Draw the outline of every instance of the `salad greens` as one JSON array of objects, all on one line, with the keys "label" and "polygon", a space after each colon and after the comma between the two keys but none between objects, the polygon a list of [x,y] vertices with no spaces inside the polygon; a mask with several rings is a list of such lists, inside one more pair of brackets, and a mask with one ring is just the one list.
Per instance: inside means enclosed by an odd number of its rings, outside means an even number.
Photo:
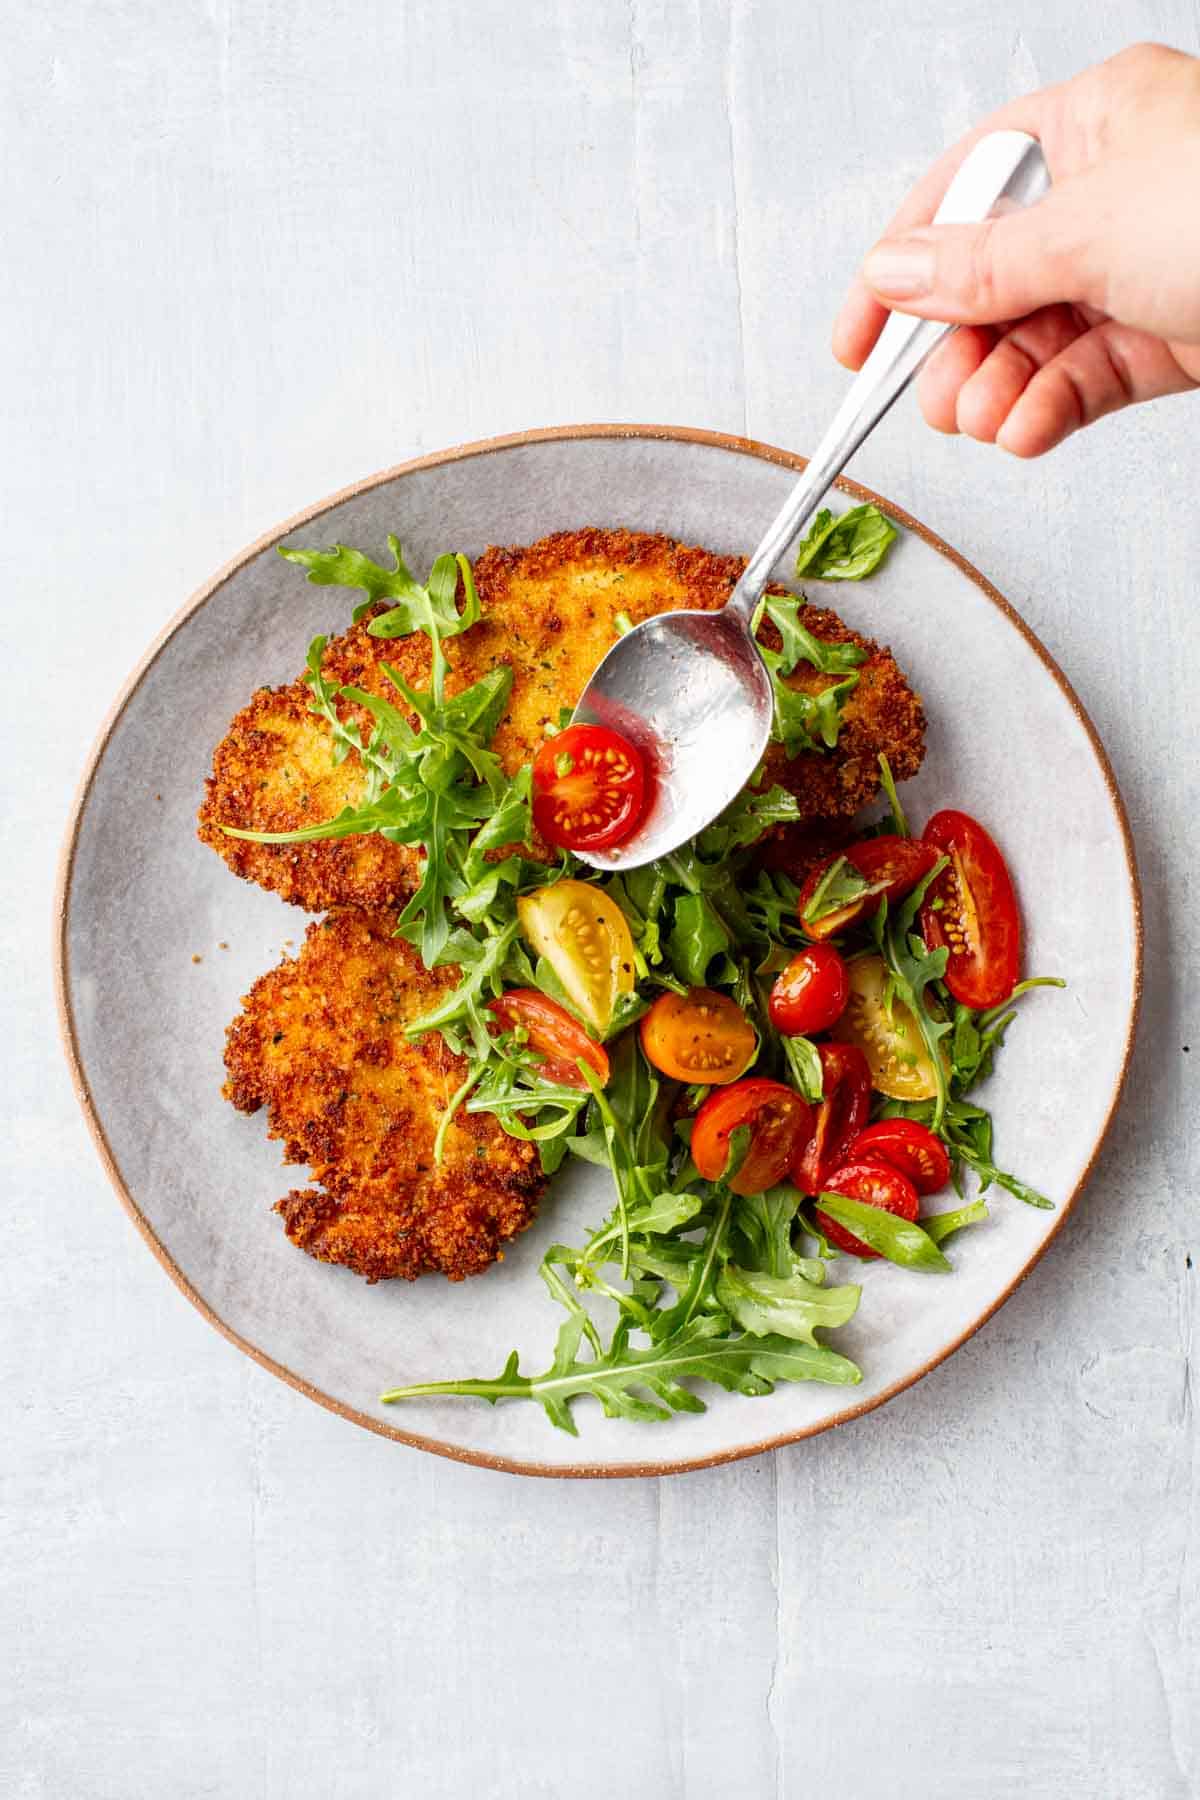
[{"label": "salad greens", "polygon": [[827,509],[822,509],[799,547],[796,563],[796,576],[826,580],[859,580],[872,573],[881,563],[889,547],[898,535],[896,529],[875,504],[860,504],[837,517]]},{"label": "salad greens", "polygon": [[[553,866],[531,857],[530,768],[507,775],[490,743],[508,703],[512,672],[502,667],[448,698],[446,644],[479,618],[479,600],[467,558],[440,555],[423,585],[413,577],[393,536],[390,569],[351,549],[281,551],[316,583],[361,590],[354,617],[381,639],[422,632],[431,644],[429,687],[418,691],[385,662],[389,698],[332,682],[322,673],[326,639],[314,639],[306,664],[311,710],[329,724],[335,762],[354,752],[366,773],[362,799],[329,821],[286,833],[234,833],[274,843],[374,832],[421,852],[421,877],[396,926],[429,967],[456,965],[459,985],[407,1028],[412,1037],[436,1030],[465,1063],[462,1081],[441,1122],[437,1153],[456,1109],[491,1114],[506,1133],[536,1144],[547,1174],[572,1157],[611,1171],[613,1207],[579,1245],[551,1244],[539,1268],[546,1290],[565,1313],[549,1368],[523,1375],[515,1350],[498,1376],[420,1383],[389,1389],[385,1401],[440,1394],[537,1401],[555,1426],[575,1434],[574,1399],[593,1396],[608,1416],[650,1421],[704,1408],[693,1381],[759,1397],[780,1381],[859,1382],[860,1370],[816,1335],[846,1326],[860,1305],[860,1285],[826,1283],[830,1247],[816,1217],[816,1206],[893,1264],[919,1272],[948,1271],[944,1241],[989,1216],[986,1204],[963,1194],[964,1170],[1040,1208],[1051,1203],[994,1163],[990,1114],[967,1096],[988,1076],[1016,1012],[1011,1002],[983,1013],[955,1004],[944,985],[947,951],[927,949],[918,926],[920,902],[942,863],[898,906],[881,897],[861,943],[883,957],[889,992],[911,1010],[937,1078],[931,1100],[877,1103],[876,1116],[920,1119],[946,1143],[961,1205],[914,1224],[834,1192],[811,1198],[787,1183],[747,1196],[732,1190],[751,1143],[747,1126],[731,1132],[728,1162],[719,1180],[703,1180],[689,1154],[692,1117],[708,1090],[667,1081],[648,1061],[632,1025],[658,994],[710,986],[734,999],[758,1033],[756,1068],[819,1104],[823,1089],[819,1048],[806,1037],[780,1037],[766,1007],[773,978],[806,941],[789,876],[757,868],[752,848],[767,830],[800,817],[794,796],[757,776],[721,817],[684,848],[628,874],[598,875],[564,851]],[[632,937],[635,990],[619,994],[606,1030],[608,1081],[580,1059],[584,1087],[551,1078],[522,1028],[501,1029],[488,1004],[510,988],[538,989],[579,1019],[553,966],[529,947],[518,903],[566,878],[590,883],[618,908]],[[855,645],[825,643],[806,627],[801,596],[767,596],[758,615],[776,695],[775,737],[790,754],[833,747],[864,653]],[[857,581],[877,567],[897,533],[876,507],[819,514],[798,555],[797,572],[820,579]],[[822,919],[870,890],[842,857],[831,863],[805,914]],[[890,830],[909,830],[885,764]],[[809,691],[787,685],[800,665],[831,679]]]}]

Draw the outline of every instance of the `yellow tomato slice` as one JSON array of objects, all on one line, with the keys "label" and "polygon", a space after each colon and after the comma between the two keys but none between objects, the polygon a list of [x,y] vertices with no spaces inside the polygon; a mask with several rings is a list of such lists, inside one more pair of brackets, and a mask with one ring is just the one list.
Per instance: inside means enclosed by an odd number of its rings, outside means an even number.
[{"label": "yellow tomato slice", "polygon": [[582,881],[566,879],[522,897],[516,903],[522,932],[536,954],[545,957],[559,979],[570,1002],[597,1033],[605,1032],[618,996],[634,988],[634,947],[629,925],[617,904],[598,887]]},{"label": "yellow tomato slice", "polygon": [[895,994],[889,1007],[885,1005],[888,976],[883,960],[874,954],[852,960],[847,966],[850,988],[846,1009],[830,1033],[833,1038],[859,1047],[868,1059],[873,1087],[888,1098],[911,1101],[934,1098],[937,1088],[933,1066],[913,1014]]}]

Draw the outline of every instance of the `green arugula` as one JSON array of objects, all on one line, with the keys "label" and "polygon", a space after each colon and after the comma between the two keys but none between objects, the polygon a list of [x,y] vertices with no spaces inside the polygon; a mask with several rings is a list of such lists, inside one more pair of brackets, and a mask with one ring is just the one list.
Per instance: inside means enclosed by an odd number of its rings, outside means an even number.
[{"label": "green arugula", "polygon": [[824,1213],[885,1258],[903,1267],[924,1271],[948,1272],[951,1266],[935,1242],[921,1226],[898,1217],[880,1208],[836,1193],[822,1192],[817,1198],[817,1204]]},{"label": "green arugula", "polygon": [[898,533],[886,516],[873,504],[865,502],[836,517],[829,509],[822,509],[817,515],[809,532],[799,545],[796,564],[796,576],[826,580],[860,580],[872,573],[880,564]]},{"label": "green arugula", "polygon": [[[386,599],[397,602],[389,611],[372,619],[367,630],[376,637],[397,638],[422,629],[434,642],[460,634],[480,619],[480,604],[468,558],[445,553],[435,560],[426,586],[419,585],[404,563],[399,538],[389,533],[388,542],[394,565],[390,570],[357,551],[339,544],[330,550],[305,550],[279,546],[279,555],[306,570],[308,581],[317,585],[335,585],[364,592],[366,599],[353,610],[355,624]],[[456,597],[460,576],[466,600],[461,614],[457,609]]]},{"label": "green arugula", "polygon": [[832,861],[817,883],[804,908],[802,920],[805,925],[812,925],[863,898],[884,891],[887,884],[885,880],[872,884],[848,860],[845,855],[840,855]]},{"label": "green arugula", "polygon": [[[866,660],[867,652],[852,644],[830,644],[816,637],[799,621],[803,597],[766,595],[753,620],[756,634],[764,617],[770,620],[780,635],[781,647],[778,651],[759,642],[759,651],[771,677],[775,704],[772,735],[791,759],[804,750],[819,751],[835,746],[842,724],[842,703],[858,682],[857,666]],[[786,681],[802,660],[821,673],[840,677],[815,694],[790,686]]]},{"label": "green arugula", "polygon": [[578,1358],[585,1324],[574,1311],[560,1328],[553,1363],[544,1373],[532,1377],[520,1375],[518,1353],[513,1351],[499,1378],[411,1384],[390,1390],[380,1397],[385,1404],[411,1398],[447,1395],[473,1395],[494,1404],[506,1398],[538,1401],[553,1424],[574,1436],[579,1432],[570,1410],[572,1401],[584,1393],[598,1399],[606,1416],[643,1421],[663,1421],[674,1412],[703,1412],[706,1406],[683,1382],[703,1380],[747,1396],[769,1395],[777,1381],[816,1380],[850,1385],[862,1379],[855,1364],[831,1351],[777,1336],[729,1335],[729,1317],[719,1313],[698,1317],[673,1336],[640,1350],[629,1345],[630,1321],[623,1319],[616,1326],[608,1351],[587,1361]]},{"label": "green arugula", "polygon": [[922,1220],[922,1228],[935,1244],[940,1246],[950,1235],[973,1224],[984,1222],[990,1217],[988,1206],[979,1198],[958,1208],[929,1216]]},{"label": "green arugula", "polygon": [[754,1270],[760,1270],[774,1277],[786,1277],[793,1268],[792,1231],[803,1197],[797,1188],[784,1184],[755,1195],[740,1197],[734,1215],[734,1226],[740,1259]]},{"label": "green arugula", "polygon": [[821,1278],[817,1282],[797,1270],[783,1277],[746,1269],[731,1262],[724,1266],[715,1288],[716,1302],[743,1330],[760,1337],[776,1334],[818,1347],[814,1334],[818,1328],[835,1328],[847,1323],[857,1310],[862,1289],[856,1285],[825,1287],[823,1265],[814,1264]]}]

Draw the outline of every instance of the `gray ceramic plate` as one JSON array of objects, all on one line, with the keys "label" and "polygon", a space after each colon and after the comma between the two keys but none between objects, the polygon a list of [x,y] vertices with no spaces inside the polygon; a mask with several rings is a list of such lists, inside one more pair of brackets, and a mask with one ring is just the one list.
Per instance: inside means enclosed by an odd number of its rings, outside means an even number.
[{"label": "gray ceramic plate", "polygon": [[[1064,677],[1010,607],[962,558],[893,506],[905,532],[878,578],[832,595],[851,623],[888,642],[925,697],[931,726],[926,767],[905,792],[916,818],[949,803],[995,822],[1028,906],[1028,970],[1069,976],[1071,990],[1030,995],[990,1094],[1003,1161],[1059,1202],[1046,1214],[999,1195],[990,1222],[955,1241],[953,1277],[914,1276],[885,1264],[865,1267],[860,1314],[837,1342],[865,1371],[858,1389],[788,1384],[758,1401],[707,1390],[708,1411],[652,1426],[604,1419],[593,1401],[578,1402],[579,1440],[553,1430],[538,1407],[453,1401],[381,1408],[376,1396],[389,1383],[497,1371],[515,1345],[526,1369],[546,1366],[558,1319],[534,1272],[545,1243],[573,1236],[608,1210],[606,1174],[582,1167],[559,1177],[537,1223],[486,1276],[453,1287],[438,1278],[368,1287],[350,1273],[314,1263],[289,1246],[270,1206],[292,1183],[259,1117],[244,1118],[219,1099],[224,1028],[252,980],[303,935],[304,916],[233,877],[194,837],[194,816],[214,745],[255,686],[295,678],[310,637],[348,622],[344,596],[305,584],[273,552],[280,537],[320,546],[336,539],[379,552],[394,530],[419,570],[441,549],[529,542],[553,530],[593,523],[661,531],[719,552],[746,551],[782,500],[800,460],[760,445],[694,432],[583,427],[473,445],[378,476],[283,525],[225,569],[171,622],[119,700],[86,774],[65,848],[60,895],[59,978],[65,1036],[80,1097],[115,1188],[150,1247],[187,1296],[242,1349],[311,1397],[376,1431],[454,1457],[539,1474],[651,1474],[727,1460],[817,1432],[888,1399],[941,1360],[992,1314],[1061,1226],[1090,1169],[1119,1094],[1134,1025],[1140,977],[1139,898],[1124,810],[1100,742]],[[1003,708],[963,704],[961,670],[983,668]]]}]

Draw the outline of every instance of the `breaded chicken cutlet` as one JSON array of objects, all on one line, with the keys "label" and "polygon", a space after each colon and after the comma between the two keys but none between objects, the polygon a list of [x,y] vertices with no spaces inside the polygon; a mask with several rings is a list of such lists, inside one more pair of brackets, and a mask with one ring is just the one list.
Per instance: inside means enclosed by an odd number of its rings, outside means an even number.
[{"label": "breaded chicken cutlet", "polygon": [[[473,566],[483,612],[478,623],[446,645],[451,695],[499,665],[511,665],[514,676],[510,702],[492,743],[510,775],[531,759],[563,706],[572,707],[597,664],[615,640],[617,615],[638,621],[680,607],[714,611],[725,603],[745,564],[742,559],[682,546],[661,535],[591,528],[552,535],[526,548],[488,548]],[[310,711],[310,689],[300,680],[282,688],[258,690],[218,746],[199,819],[199,834],[236,873],[311,911],[346,905],[380,909],[402,904],[415,887],[419,852],[372,835],[288,845],[264,845],[228,837],[219,827],[281,832],[320,822],[361,799],[365,776],[356,754],[333,767],[329,726]],[[878,756],[885,752],[897,781],[915,775],[924,754],[924,709],[888,650],[848,628],[833,610],[809,605],[803,617],[810,632],[827,643],[854,643],[869,652],[845,705],[837,747],[786,760],[779,745],[768,751],[768,776],[796,794],[805,821],[847,818],[873,799],[879,788]],[[325,678],[396,700],[381,663],[388,661],[414,688],[428,685],[431,646],[423,633],[395,641],[371,637],[366,618],[326,646],[322,668]],[[789,682],[816,694],[836,680],[802,663]],[[370,731],[366,712],[342,699],[341,716]]]},{"label": "breaded chicken cutlet", "polygon": [[257,980],[227,1032],[225,1096],[243,1112],[268,1109],[270,1137],[283,1141],[286,1162],[309,1164],[313,1186],[291,1192],[276,1205],[290,1240],[318,1260],[344,1265],[370,1281],[441,1271],[454,1281],[481,1271],[502,1255],[503,1244],[532,1222],[545,1182],[535,1146],[512,1138],[489,1115],[458,1113],[446,1131],[441,1166],[434,1164],[434,1139],[442,1115],[467,1069],[435,1031],[413,1042],[403,1029],[457,983],[456,968],[428,971],[405,941],[393,936],[394,918],[342,911],[309,926],[301,952]]}]

